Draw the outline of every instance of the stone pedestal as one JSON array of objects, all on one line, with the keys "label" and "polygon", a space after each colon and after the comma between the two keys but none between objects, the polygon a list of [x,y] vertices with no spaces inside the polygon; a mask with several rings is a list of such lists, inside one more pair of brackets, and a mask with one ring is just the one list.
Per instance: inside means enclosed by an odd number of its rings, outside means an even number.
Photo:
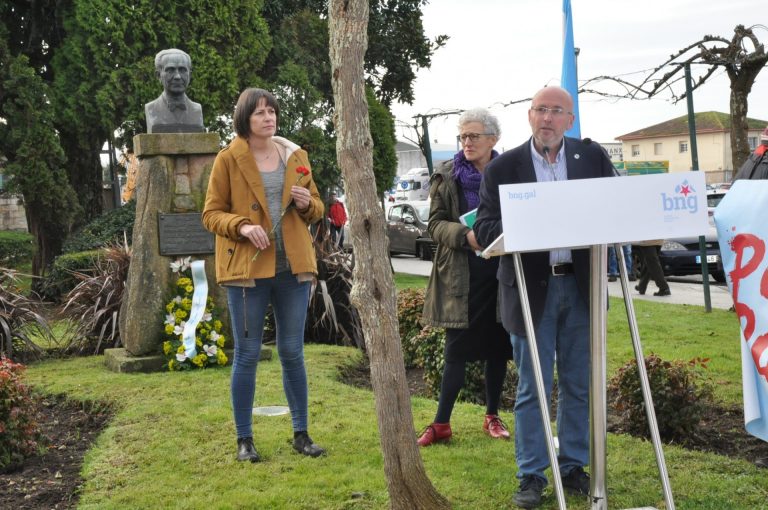
[{"label": "stone pedestal", "polygon": [[[176,257],[161,256],[159,250],[158,213],[179,213],[202,212],[209,177],[215,157],[219,150],[219,136],[214,133],[170,133],[166,134],[141,134],[134,137],[134,151],[140,162],[136,183],[136,216],[133,234],[132,258],[120,313],[119,327],[122,341],[128,356],[140,357],[160,353],[164,319],[164,308],[168,301],[174,276],[169,265]],[[193,259],[204,259],[210,294],[223,315],[221,319],[227,330],[224,334],[230,339],[226,302],[226,292],[216,284],[214,259],[212,255],[192,255]]]}]

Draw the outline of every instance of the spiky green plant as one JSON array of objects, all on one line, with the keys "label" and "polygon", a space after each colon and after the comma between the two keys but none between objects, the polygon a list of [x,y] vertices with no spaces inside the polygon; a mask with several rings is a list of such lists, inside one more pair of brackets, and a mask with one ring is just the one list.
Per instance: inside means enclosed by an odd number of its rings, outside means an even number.
[{"label": "spiky green plant", "polygon": [[122,244],[113,244],[102,249],[102,257],[99,257],[92,271],[74,273],[75,278],[80,281],[67,295],[62,313],[73,320],[77,324],[78,334],[73,336],[65,347],[65,352],[70,354],[101,353],[106,347],[120,347],[120,341],[118,325],[119,312],[132,251],[125,240]]},{"label": "spiky green plant", "polygon": [[313,285],[308,312],[306,329],[307,337],[316,343],[322,343],[352,346],[364,350],[365,346],[361,322],[357,311],[351,303],[350,294],[353,280],[354,256],[352,252],[346,252],[332,241],[325,224],[322,221],[315,231],[313,241],[317,258],[318,272],[317,282]]},{"label": "spiky green plant", "polygon": [[18,361],[26,361],[39,358],[44,354],[44,350],[31,339],[36,338],[46,341],[51,346],[54,342],[48,322],[40,312],[41,301],[23,295],[18,287],[19,273],[12,269],[0,268],[0,354],[4,354],[9,358]]}]

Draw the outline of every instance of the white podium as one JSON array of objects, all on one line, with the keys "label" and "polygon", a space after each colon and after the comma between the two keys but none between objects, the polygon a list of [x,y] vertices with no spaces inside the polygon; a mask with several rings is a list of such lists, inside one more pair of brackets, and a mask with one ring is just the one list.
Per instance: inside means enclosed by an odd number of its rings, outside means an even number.
[{"label": "white podium", "polygon": [[620,244],[624,243],[674,237],[703,235],[708,227],[705,177],[703,172],[681,172],[619,178],[604,178],[508,185],[499,186],[503,234],[482,253],[486,256],[509,254],[513,256],[528,340],[534,367],[539,403],[558,503],[561,510],[566,508],[543,380],[520,253],[565,248],[591,247],[590,302],[591,364],[590,387],[591,480],[590,495],[593,510],[608,509],[606,489],[606,441],[607,437],[606,376],[607,244],[615,244],[628,320],[666,506],[668,510],[675,508],[658,430],[623,254]]}]

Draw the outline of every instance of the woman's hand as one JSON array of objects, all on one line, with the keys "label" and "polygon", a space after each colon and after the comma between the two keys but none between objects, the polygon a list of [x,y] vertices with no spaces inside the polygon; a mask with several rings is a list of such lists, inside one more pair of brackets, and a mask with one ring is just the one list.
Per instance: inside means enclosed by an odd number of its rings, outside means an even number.
[{"label": "woman's hand", "polygon": [[294,185],[291,189],[291,195],[295,204],[297,210],[302,212],[307,210],[309,206],[311,199],[311,195],[309,189],[299,186]]},{"label": "woman's hand", "polygon": [[239,226],[239,232],[241,236],[247,239],[259,250],[265,250],[270,244],[268,234],[261,225],[256,225],[244,223]]},{"label": "woman's hand", "polygon": [[482,251],[484,248],[478,244],[475,234],[473,230],[470,230],[466,235],[467,241],[471,248],[476,251]]}]

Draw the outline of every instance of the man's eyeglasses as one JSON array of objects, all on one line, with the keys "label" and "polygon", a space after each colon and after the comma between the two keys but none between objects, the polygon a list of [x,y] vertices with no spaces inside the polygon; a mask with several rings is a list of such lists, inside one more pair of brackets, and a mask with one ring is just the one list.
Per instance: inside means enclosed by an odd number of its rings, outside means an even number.
[{"label": "man's eyeglasses", "polygon": [[567,111],[560,107],[550,108],[542,106],[532,107],[530,110],[542,116],[546,115],[547,113],[551,113],[553,117],[557,117],[566,114],[571,114],[572,112]]},{"label": "man's eyeglasses", "polygon": [[495,133],[466,133],[457,136],[457,140],[458,140],[462,143],[466,143],[468,140],[473,142],[477,142],[481,136],[493,136]]}]

